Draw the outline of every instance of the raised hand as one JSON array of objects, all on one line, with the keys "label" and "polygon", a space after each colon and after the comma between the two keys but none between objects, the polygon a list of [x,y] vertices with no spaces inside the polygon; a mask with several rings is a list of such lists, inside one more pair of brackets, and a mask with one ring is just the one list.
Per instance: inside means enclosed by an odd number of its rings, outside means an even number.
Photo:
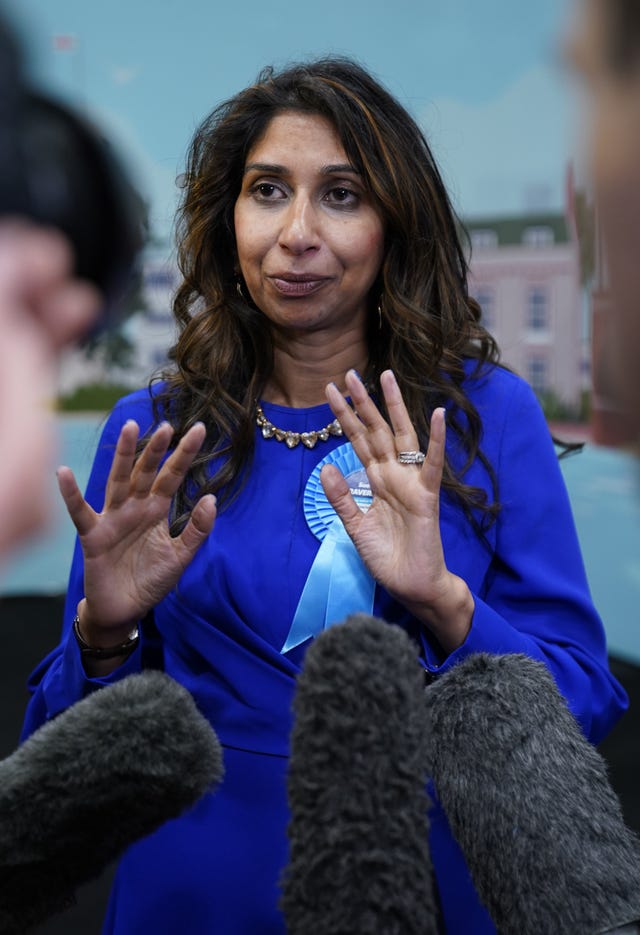
[{"label": "raised hand", "polygon": [[334,384],[327,386],[327,399],[367,473],[373,494],[373,502],[366,513],[357,506],[343,476],[335,466],[326,465],[320,474],[324,490],[373,577],[428,627],[447,652],[460,645],[468,633],[473,612],[473,599],[464,581],[447,570],[443,552],[439,524],[439,498],[444,464],[446,431],[444,409],[436,409],[432,415],[429,445],[423,465],[398,462],[398,452],[417,452],[418,440],[393,373],[385,370],[380,380],[391,425],[385,421],[354,370],[345,377],[354,408],[350,407]]},{"label": "raised hand", "polygon": [[212,530],[216,514],[216,501],[213,495],[204,496],[195,506],[183,531],[176,538],[170,535],[168,520],[170,502],[204,441],[205,427],[201,424],[194,425],[182,438],[176,448],[161,466],[174,430],[168,423],[163,423],[156,429],[137,461],[135,457],[139,428],[131,419],[121,430],[107,484],[104,508],[99,514],[85,501],[69,468],[63,467],[58,470],[58,483],[68,511],[78,533],[84,554],[85,600],[81,609],[81,621],[84,634],[100,634],[112,643],[162,599],[173,587],[201,544]]}]

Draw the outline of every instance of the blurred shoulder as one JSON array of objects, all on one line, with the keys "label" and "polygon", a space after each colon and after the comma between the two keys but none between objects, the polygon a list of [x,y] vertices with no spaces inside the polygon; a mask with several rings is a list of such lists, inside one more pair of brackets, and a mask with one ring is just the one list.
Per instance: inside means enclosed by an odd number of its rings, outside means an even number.
[{"label": "blurred shoulder", "polygon": [[494,405],[502,411],[511,410],[515,407],[522,405],[539,409],[539,404],[530,384],[519,375],[500,364],[484,364],[468,358],[464,365],[465,372],[464,391],[475,406],[485,409]]},{"label": "blurred shoulder", "polygon": [[143,433],[153,424],[158,422],[167,417],[160,407],[156,414],[157,402],[166,386],[166,382],[162,381],[137,389],[120,398],[115,405],[110,416],[110,421],[116,421],[121,424],[130,419],[135,420],[139,425]]}]

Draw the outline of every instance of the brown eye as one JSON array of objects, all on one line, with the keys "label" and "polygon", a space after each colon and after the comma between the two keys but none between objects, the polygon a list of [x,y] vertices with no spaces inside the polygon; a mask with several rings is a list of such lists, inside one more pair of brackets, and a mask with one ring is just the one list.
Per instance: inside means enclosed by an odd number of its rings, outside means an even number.
[{"label": "brown eye", "polygon": [[255,196],[258,200],[265,201],[271,201],[280,200],[286,197],[285,193],[281,187],[271,182],[258,182],[250,187],[250,193]]},{"label": "brown eye", "polygon": [[336,205],[343,206],[356,206],[359,201],[359,197],[352,189],[342,186],[338,186],[330,190],[325,197],[325,200]]}]

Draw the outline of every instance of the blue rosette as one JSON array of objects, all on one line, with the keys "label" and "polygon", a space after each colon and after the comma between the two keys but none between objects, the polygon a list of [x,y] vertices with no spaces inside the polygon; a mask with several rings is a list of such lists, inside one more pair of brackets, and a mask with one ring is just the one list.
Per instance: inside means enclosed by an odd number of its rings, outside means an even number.
[{"label": "blue rosette", "polygon": [[366,472],[350,443],[346,443],[333,451],[318,463],[308,479],[303,496],[303,508],[308,527],[321,542],[325,537],[329,528],[336,519],[336,514],[326,497],[320,479],[320,472],[326,464],[334,464],[347,479],[355,500],[359,507],[366,511],[371,503],[372,496]]},{"label": "blue rosette", "polygon": [[325,464],[334,464],[346,478],[358,506],[365,511],[370,507],[372,496],[366,472],[349,442],[340,446],[320,461],[308,479],[303,496],[303,510],[309,527],[321,544],[304,586],[289,633],[280,652],[285,653],[318,634],[326,627],[343,620],[350,614],[359,612],[372,613],[376,583],[366,568],[339,518],[327,500],[320,479],[320,473]]}]

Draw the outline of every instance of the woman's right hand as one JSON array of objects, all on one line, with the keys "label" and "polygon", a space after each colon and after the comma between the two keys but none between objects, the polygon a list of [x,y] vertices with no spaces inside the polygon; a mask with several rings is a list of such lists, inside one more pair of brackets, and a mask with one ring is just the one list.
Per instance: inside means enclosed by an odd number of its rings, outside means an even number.
[{"label": "woman's right hand", "polygon": [[84,555],[84,599],[78,609],[82,633],[91,645],[111,645],[124,638],[134,625],[172,589],[200,546],[212,530],[216,515],[216,498],[207,494],[196,504],[186,525],[177,537],[170,536],[168,518],[171,501],[205,439],[205,427],[200,422],[188,430],[159,470],[159,465],[167,451],[173,432],[169,423],[161,423],[136,461],[135,456],[139,430],[137,423],[130,419],[121,429],[107,483],[104,508],[99,514],[84,499],[70,468],[61,466],[58,471],[58,484],[69,514],[77,530]]}]

